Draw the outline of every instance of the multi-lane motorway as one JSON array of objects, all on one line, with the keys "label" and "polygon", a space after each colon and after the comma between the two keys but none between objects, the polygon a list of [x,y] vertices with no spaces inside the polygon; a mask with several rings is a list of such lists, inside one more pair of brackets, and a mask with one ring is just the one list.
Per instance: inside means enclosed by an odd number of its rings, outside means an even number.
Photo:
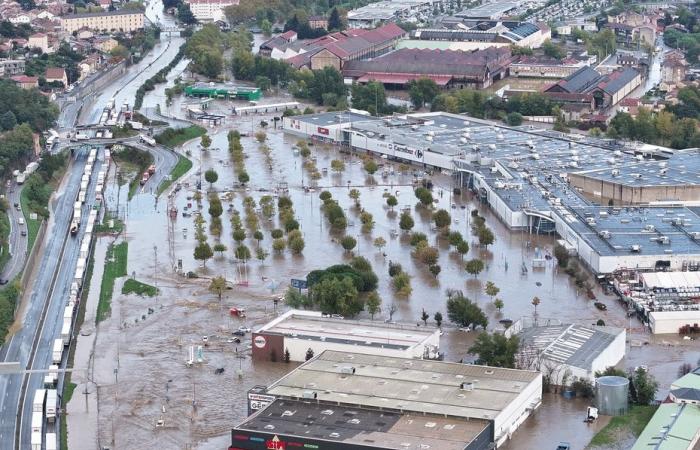
[{"label": "multi-lane motorway", "polygon": [[[87,157],[87,146],[76,151],[67,175],[55,195],[54,208],[48,223],[43,252],[39,256],[35,279],[30,280],[25,297],[29,299],[21,315],[22,326],[0,350],[0,361],[9,362],[20,361],[20,366],[32,370],[46,370],[51,363],[53,341],[61,332],[62,316],[80,249],[79,245],[83,227],[77,236],[69,236],[68,229]],[[117,108],[126,102],[133,106],[135,92],[142,83],[171,61],[184,41],[178,36],[164,35],[160,43],[138,64],[132,66],[95,94],[87,94],[89,79],[61,101],[61,113],[56,126],[67,132],[76,126],[95,123],[108,100],[114,97]],[[0,375],[0,450],[29,449],[32,402],[33,391],[43,385],[43,373]],[[130,144],[152,153],[157,167],[157,172],[144,189],[153,192],[177,162],[178,156],[163,147],[148,147],[132,140],[125,140]],[[14,256],[26,253],[26,244],[16,226],[19,211],[13,210],[10,217],[13,224],[11,243]],[[161,1],[151,1],[146,13],[151,22],[159,22],[162,27],[173,27],[172,20],[163,15]],[[6,277],[19,273],[24,264],[24,258],[14,258],[2,275]],[[95,177],[90,182],[88,200],[84,206],[83,225],[95,194]],[[18,201],[18,189],[14,198],[10,198],[10,205]],[[63,377],[60,377],[58,389],[60,394]]]}]

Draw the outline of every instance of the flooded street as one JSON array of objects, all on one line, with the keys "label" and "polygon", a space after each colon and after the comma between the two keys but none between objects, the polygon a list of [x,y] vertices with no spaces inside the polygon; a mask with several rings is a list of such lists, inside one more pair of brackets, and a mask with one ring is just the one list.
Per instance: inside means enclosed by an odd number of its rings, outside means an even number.
[{"label": "flooded street", "polygon": [[[499,327],[499,319],[533,315],[532,297],[542,300],[537,310],[541,321],[551,317],[564,322],[595,324],[600,319],[613,326],[633,328],[635,344],[624,362],[625,367],[647,364],[665,392],[682,362],[696,362],[700,356],[700,346],[694,342],[655,338],[644,332],[636,318],[629,322],[619,301],[595,288],[597,299],[609,307],[601,312],[550,259],[544,269],[531,268],[536,251],[551,252],[556,238],[510,232],[471,194],[452,195],[452,178],[438,174],[432,177],[437,208],[446,208],[452,216],[451,230],[459,230],[471,246],[464,258],[450,250],[446,239],[437,237],[429,210],[419,205],[414,193],[414,171],[380,159],[374,160],[393,174],[368,176],[358,155],[340,154],[337,148],[317,144],[309,147],[322,176],[307,193],[302,187],[311,184],[302,159],[293,149],[298,139],[273,128],[272,114],[231,119],[227,112],[227,124],[209,130],[213,149],[201,152],[198,139],[187,143],[181,151],[190,153],[194,166],[169,202],[167,192],[157,200],[151,192],[140,193],[127,203],[125,186],[119,189],[112,178],[106,195],[108,208],[126,221],[124,239],[128,244],[128,274],[161,290],[155,298],[121,295],[122,280],[117,280],[110,317],[97,327],[93,381],[98,387],[98,443],[121,449],[156,448],[223,448],[230,443],[230,428],[246,415],[245,393],[253,385],[270,383],[294,368],[294,364],[251,362],[249,334],[236,344],[230,332],[245,324],[253,328],[276,316],[273,299],[286,291],[291,278],[304,278],[308,272],[351,259],[338,242],[346,233],[359,241],[353,253],[368,258],[378,276],[383,311],[374,320],[384,320],[392,303],[398,308],[392,319],[409,323],[418,322],[423,308],[432,316],[438,310],[446,318],[445,289],[459,289],[478,302],[489,318],[489,328]],[[582,449],[607,420],[588,425],[582,422],[589,402],[547,393],[542,405],[505,446],[509,449],[554,448],[559,441],[569,441],[574,449]],[[262,241],[258,243],[247,226],[245,243],[253,257],[243,265],[232,258],[237,245],[232,236],[231,211],[238,211],[245,225],[244,199],[249,196],[259,205],[261,197],[287,187],[306,244],[301,256],[287,250],[275,255],[270,231],[280,227],[276,212],[269,221],[258,212]],[[194,259],[195,234],[193,217],[183,217],[182,212],[198,209],[193,197],[199,170],[216,169],[219,178],[213,185],[223,202],[221,238],[209,235],[209,244],[222,243],[228,250],[208,260],[205,267]],[[415,220],[414,232],[422,232],[439,248],[441,272],[435,278],[424,265],[412,257],[408,236],[399,230],[399,216],[402,209],[410,210]],[[467,351],[477,334],[460,332],[447,323],[441,346],[448,361],[473,360]],[[240,189],[228,151],[227,133],[231,128],[247,135],[241,138],[250,182]],[[349,225],[345,233],[332,232],[320,208],[319,192],[328,189],[346,213]],[[390,261],[399,262],[412,278],[412,294],[407,298],[395,296],[387,272]],[[477,208],[497,237],[494,244],[482,250],[470,231],[470,213]],[[210,277],[222,275],[234,286],[225,292],[221,301],[207,290]],[[271,148],[270,164],[252,134],[260,129],[260,120],[268,121],[266,144]],[[495,282],[505,306],[500,314],[483,290],[487,281]],[[487,265],[475,279],[464,271],[464,261],[480,257]],[[362,233],[359,215],[361,208],[373,215],[374,227],[370,233]],[[200,345],[204,362],[188,368],[185,363]],[[211,219],[205,194],[200,206],[208,232]],[[392,212],[382,194],[397,194],[399,204]],[[346,169],[338,174],[331,170],[332,159],[343,159]],[[210,111],[230,111],[231,104],[215,100]],[[229,315],[230,307],[246,308],[246,320]],[[254,257],[258,245],[271,254],[262,262]],[[350,188],[360,190],[359,209],[348,195]],[[195,272],[200,278],[188,279],[174,271],[181,261],[182,273]],[[167,110],[180,117],[181,98]],[[372,244],[377,236],[388,243],[381,251]],[[170,206],[177,208],[177,219],[170,220],[167,213]],[[92,281],[93,291],[99,288],[99,279]],[[223,367],[224,373],[216,376],[214,370]],[[153,94],[162,99],[161,89]],[[203,190],[210,186],[202,179]]]}]

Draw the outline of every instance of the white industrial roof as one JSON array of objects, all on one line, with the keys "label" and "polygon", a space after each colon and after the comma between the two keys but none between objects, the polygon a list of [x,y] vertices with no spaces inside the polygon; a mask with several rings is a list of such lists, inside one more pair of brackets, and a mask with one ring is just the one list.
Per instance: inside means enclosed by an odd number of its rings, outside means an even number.
[{"label": "white industrial roof", "polygon": [[651,289],[657,288],[668,289],[693,288],[700,288],[700,272],[652,272],[640,274],[646,288]]}]

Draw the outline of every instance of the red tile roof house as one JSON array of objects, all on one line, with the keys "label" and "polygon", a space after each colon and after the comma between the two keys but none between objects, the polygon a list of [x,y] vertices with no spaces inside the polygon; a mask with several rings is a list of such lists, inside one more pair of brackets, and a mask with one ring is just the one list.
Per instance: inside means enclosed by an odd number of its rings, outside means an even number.
[{"label": "red tile roof house", "polygon": [[34,77],[23,75],[12,76],[11,78],[17,85],[23,89],[29,89],[33,88],[38,87],[38,77]]},{"label": "red tile roof house", "polygon": [[50,67],[46,69],[45,78],[48,83],[55,82],[62,82],[64,87],[68,87],[68,81],[65,69],[61,68]]}]

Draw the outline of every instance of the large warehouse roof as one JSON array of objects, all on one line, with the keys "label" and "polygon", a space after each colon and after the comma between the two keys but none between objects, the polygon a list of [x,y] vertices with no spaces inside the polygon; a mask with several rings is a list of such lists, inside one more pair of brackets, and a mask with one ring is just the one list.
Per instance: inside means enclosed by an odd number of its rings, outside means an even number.
[{"label": "large warehouse roof", "polygon": [[[318,400],[397,410],[486,419],[494,419],[531,384],[542,377],[539,372],[424,360],[420,360],[331,351],[327,350],[278,381],[267,390],[269,394],[289,398],[301,398],[309,391],[315,392]],[[473,390],[461,389],[462,383],[471,383]]]},{"label": "large warehouse roof", "polygon": [[316,438],[346,444],[365,445],[373,443],[381,443],[381,447],[400,450],[425,448],[444,450],[461,450],[490,426],[486,420],[468,420],[421,414],[415,415],[371,409],[295,400],[283,400],[279,399],[257,414],[245,420],[236,430],[271,433],[302,438]]},{"label": "large warehouse roof", "polygon": [[337,319],[322,317],[320,313],[292,310],[280,317],[263,326],[257,333],[277,334],[296,339],[310,340],[361,346],[397,349],[406,349],[414,347],[425,342],[432,336],[440,332],[436,328],[409,326],[397,324],[386,324],[381,322]]}]

